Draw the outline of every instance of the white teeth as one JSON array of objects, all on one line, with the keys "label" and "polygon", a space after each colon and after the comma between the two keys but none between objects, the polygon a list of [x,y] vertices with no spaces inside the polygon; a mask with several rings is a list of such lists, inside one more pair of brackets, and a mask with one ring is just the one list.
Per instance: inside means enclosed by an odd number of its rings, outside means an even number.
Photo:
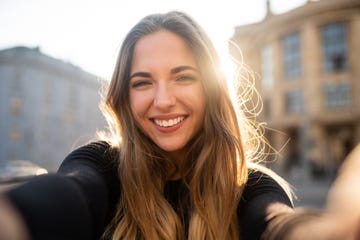
[{"label": "white teeth", "polygon": [[162,127],[170,127],[175,125],[179,123],[184,120],[185,117],[181,116],[183,117],[174,118],[176,119],[164,120],[160,120],[154,119],[154,122],[158,125]]}]

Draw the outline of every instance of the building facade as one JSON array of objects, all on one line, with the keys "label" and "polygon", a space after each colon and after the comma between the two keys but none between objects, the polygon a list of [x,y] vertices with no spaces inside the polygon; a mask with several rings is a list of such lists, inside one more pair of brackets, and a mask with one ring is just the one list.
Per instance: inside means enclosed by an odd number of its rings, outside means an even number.
[{"label": "building facade", "polygon": [[41,53],[38,48],[15,47],[0,51],[0,161],[19,159],[32,161],[46,168],[50,171],[55,171],[66,156],[71,150],[88,141],[94,137],[97,130],[104,130],[105,122],[99,108],[100,97],[99,93],[102,83],[97,77],[71,64],[52,58]]},{"label": "building facade", "polygon": [[280,150],[280,160],[287,170],[298,163],[308,164],[315,173],[323,173],[336,168],[355,144],[360,143],[360,0],[322,0],[308,2],[302,6],[282,14],[276,15],[271,12],[269,0],[267,3],[267,15],[261,22],[236,27],[232,40],[241,49],[242,53],[236,50],[233,44],[229,49],[235,57],[244,61],[260,77],[256,79],[256,85],[263,101],[263,110],[259,117],[260,121],[268,122],[268,129],[266,135],[274,149]]}]

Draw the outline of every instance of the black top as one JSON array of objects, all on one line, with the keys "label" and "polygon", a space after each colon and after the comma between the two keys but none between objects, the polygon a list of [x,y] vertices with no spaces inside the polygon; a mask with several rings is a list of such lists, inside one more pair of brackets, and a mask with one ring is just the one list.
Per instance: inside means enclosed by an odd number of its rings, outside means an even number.
[{"label": "black top", "polygon": [[[7,194],[14,204],[24,216],[25,221],[28,225],[32,238],[37,240],[60,239],[72,240],[89,239],[99,239],[115,212],[116,205],[120,195],[120,183],[117,176],[117,164],[118,152],[104,142],[94,142],[77,149],[68,155],[61,165],[57,173],[40,176],[14,189],[10,190]],[[251,172],[238,208],[238,213],[241,232],[241,238],[246,240],[259,239],[268,224],[266,220],[266,209],[269,204],[276,202],[292,207],[291,202],[282,188],[271,178],[263,173]],[[165,188],[165,196],[171,204],[175,195],[173,189],[180,189],[175,186],[182,183],[178,181],[171,181]]]}]

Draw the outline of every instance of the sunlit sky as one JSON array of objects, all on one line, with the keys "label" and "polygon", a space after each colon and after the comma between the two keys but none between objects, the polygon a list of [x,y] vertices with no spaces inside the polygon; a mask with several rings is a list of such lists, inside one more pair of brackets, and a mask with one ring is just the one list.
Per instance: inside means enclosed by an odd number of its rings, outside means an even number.
[{"label": "sunlit sky", "polygon": [[[118,50],[122,40],[129,29],[138,21],[147,14],[175,10],[185,11],[198,21],[206,30],[220,52],[225,52],[228,38],[233,34],[235,26],[261,21],[265,15],[266,0],[0,0],[0,50],[16,46],[39,47],[44,54],[74,64],[86,71],[105,78],[110,78]],[[307,0],[271,0],[272,11],[277,14],[282,13],[304,4]]]}]

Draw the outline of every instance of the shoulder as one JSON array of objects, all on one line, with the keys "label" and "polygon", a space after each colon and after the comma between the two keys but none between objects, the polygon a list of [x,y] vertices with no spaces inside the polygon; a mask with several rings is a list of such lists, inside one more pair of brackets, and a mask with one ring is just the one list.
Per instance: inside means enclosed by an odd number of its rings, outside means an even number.
[{"label": "shoulder", "polygon": [[63,172],[78,166],[85,166],[92,167],[100,169],[104,169],[116,167],[119,155],[119,151],[117,148],[113,147],[108,143],[104,141],[94,141],[80,147],[68,154],[60,166],[58,172]]},{"label": "shoulder", "polygon": [[85,156],[89,154],[93,154],[95,156],[114,157],[116,156],[114,155],[118,155],[118,149],[110,145],[108,142],[104,141],[93,141],[79,147],[73,151],[71,152],[69,156],[76,155],[80,155]]},{"label": "shoulder", "polygon": [[74,178],[81,182],[95,181],[95,180],[103,182],[110,188],[117,187],[119,183],[118,176],[117,172],[118,168],[119,150],[108,143],[104,141],[97,141],[95,142],[91,142],[76,149],[69,154],[64,160],[60,166],[58,170],[58,174],[65,175]]},{"label": "shoulder", "polygon": [[272,213],[269,212],[269,208],[273,203],[277,203],[283,206],[292,208],[291,200],[289,196],[281,185],[272,174],[257,170],[249,170],[248,180],[245,186],[238,208],[238,215],[241,231],[242,239],[260,239],[261,234],[265,231],[268,221],[267,217]]},{"label": "shoulder", "polygon": [[289,186],[287,182],[282,178],[274,172],[269,169],[263,167],[255,169],[249,169],[248,180],[245,186],[242,199],[245,202],[251,199],[260,197],[265,195],[270,202],[273,197],[277,201],[282,201],[291,204],[291,191]]},{"label": "shoulder", "polygon": [[109,221],[111,215],[114,210],[120,194],[120,182],[118,176],[118,160],[120,151],[115,147],[104,141],[94,141],[80,147],[71,152],[63,161],[58,170],[58,174],[65,176],[73,180],[76,184],[85,194],[87,199],[98,199],[103,192],[106,196],[106,200],[109,211],[107,218]]},{"label": "shoulder", "polygon": [[267,174],[263,172],[255,170],[250,170],[249,175],[248,173],[248,178],[247,182],[245,186],[244,193],[250,194],[252,195],[258,193],[263,193],[264,191],[268,191],[277,190],[282,187],[276,182],[274,178]]}]

